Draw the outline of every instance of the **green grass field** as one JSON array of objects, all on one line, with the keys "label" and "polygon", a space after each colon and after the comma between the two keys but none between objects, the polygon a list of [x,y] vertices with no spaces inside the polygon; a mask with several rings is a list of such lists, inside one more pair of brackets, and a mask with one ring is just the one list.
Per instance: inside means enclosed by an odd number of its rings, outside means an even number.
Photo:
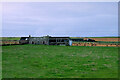
[{"label": "green grass field", "polygon": [[14,45],[10,46],[3,46],[2,49],[3,47],[2,60],[3,58],[2,64],[3,70],[2,77],[5,78],[117,78],[118,76],[118,48],[116,47],[95,47],[77,46],[57,46],[39,45]]},{"label": "green grass field", "polygon": [[0,37],[0,40],[20,40],[20,37]]},{"label": "green grass field", "polygon": [[2,79],[2,46],[0,46],[0,80]]}]

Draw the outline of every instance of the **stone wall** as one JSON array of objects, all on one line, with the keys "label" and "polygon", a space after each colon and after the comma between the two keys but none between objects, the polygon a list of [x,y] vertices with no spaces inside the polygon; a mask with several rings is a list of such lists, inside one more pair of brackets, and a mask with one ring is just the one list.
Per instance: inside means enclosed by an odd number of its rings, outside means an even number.
[{"label": "stone wall", "polygon": [[72,46],[100,46],[113,47],[120,47],[120,44],[107,44],[95,43],[72,43]]},{"label": "stone wall", "polygon": [[8,45],[19,44],[19,40],[1,40],[0,43],[0,45]]}]

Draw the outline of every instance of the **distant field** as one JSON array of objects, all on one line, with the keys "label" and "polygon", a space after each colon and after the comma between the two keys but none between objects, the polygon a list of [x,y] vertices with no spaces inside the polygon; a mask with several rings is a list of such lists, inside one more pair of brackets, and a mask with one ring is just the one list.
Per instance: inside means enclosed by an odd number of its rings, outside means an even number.
[{"label": "distant field", "polygon": [[[5,40],[20,40],[20,37],[0,37],[0,39]],[[73,39],[76,38],[120,38],[120,37],[69,37]]]},{"label": "distant field", "polygon": [[73,43],[98,43],[111,44],[120,44],[120,42],[115,42],[107,41],[103,41],[91,42],[84,41],[76,42],[78,41],[73,41]]},{"label": "distant field", "polygon": [[84,37],[87,38],[120,38],[120,37]]},{"label": "distant field", "polygon": [[3,61],[3,78],[117,78],[118,72],[118,48],[116,47],[95,47],[77,46],[57,46],[39,45],[16,45],[12,46],[3,46],[3,51],[2,55]]},{"label": "distant field", "polygon": [[120,37],[70,37],[73,38],[120,38]]},{"label": "distant field", "polygon": [[89,38],[90,39],[92,39],[96,41],[102,41],[106,42],[104,41],[109,42],[120,42],[120,36],[119,38],[117,37],[71,37],[72,39],[79,38],[83,38],[85,40]]},{"label": "distant field", "polygon": [[103,41],[112,42],[116,42],[120,41],[120,38],[89,38],[94,40],[97,41]]},{"label": "distant field", "polygon": [[1,38],[0,39],[3,40],[20,40],[20,37],[3,37]]}]

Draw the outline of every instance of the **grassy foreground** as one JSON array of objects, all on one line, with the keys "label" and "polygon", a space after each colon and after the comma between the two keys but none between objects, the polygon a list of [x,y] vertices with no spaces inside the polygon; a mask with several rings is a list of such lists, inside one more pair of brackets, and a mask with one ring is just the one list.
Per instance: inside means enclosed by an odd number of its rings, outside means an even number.
[{"label": "grassy foreground", "polygon": [[116,78],[118,74],[118,48],[116,47],[98,47],[72,46],[56,46],[38,45],[16,45],[12,46],[3,46],[3,51],[2,55],[3,63],[2,61],[3,66],[3,70],[2,77],[5,78]]},{"label": "grassy foreground", "polygon": [[2,46],[0,46],[0,80],[2,79]]}]

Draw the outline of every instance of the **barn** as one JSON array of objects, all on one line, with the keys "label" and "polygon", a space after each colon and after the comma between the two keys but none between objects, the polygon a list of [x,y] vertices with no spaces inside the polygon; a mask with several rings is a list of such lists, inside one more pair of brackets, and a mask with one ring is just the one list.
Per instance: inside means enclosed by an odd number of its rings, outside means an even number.
[{"label": "barn", "polygon": [[49,37],[49,45],[69,45],[69,42],[70,38],[68,37]]},{"label": "barn", "polygon": [[52,37],[48,35],[47,36],[39,37],[34,37],[28,36],[30,37],[21,37],[20,41],[18,42],[21,44],[36,44],[40,45],[38,44],[43,45],[70,45],[71,47],[72,43],[73,42],[84,42],[82,41],[89,42],[95,42],[95,40],[89,39],[85,40],[81,38],[78,38],[72,39],[69,37]]},{"label": "barn", "polygon": [[48,35],[47,36],[39,37],[30,37],[32,36],[26,37],[21,37],[20,42],[22,44],[35,44],[48,45],[69,45],[69,42],[70,38],[68,37],[52,37]]}]

